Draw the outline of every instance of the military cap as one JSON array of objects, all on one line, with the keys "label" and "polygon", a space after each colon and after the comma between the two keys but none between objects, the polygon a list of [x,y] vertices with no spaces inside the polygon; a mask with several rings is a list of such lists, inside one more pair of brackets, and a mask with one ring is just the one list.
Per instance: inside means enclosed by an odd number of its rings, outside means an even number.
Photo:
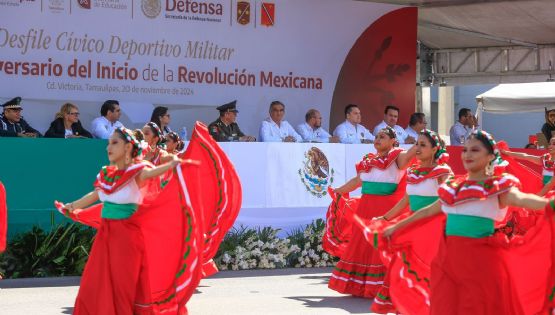
[{"label": "military cap", "polygon": [[1,105],[5,109],[20,109],[23,107],[20,105],[21,101],[21,97],[16,97],[12,99]]},{"label": "military cap", "polygon": [[230,112],[234,112],[238,113],[239,112],[236,108],[236,101],[232,101],[232,102],[217,107],[217,110],[221,112],[220,113]]}]

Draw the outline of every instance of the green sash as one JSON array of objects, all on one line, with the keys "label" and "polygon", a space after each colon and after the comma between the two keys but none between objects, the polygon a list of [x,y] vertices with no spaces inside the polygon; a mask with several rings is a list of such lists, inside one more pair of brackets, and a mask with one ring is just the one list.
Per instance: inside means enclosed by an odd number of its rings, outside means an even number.
[{"label": "green sash", "polygon": [[494,223],[493,219],[474,216],[466,215],[451,214],[447,214],[446,231],[446,235],[457,236],[462,236],[474,238],[480,238],[489,236],[493,234],[494,230]]},{"label": "green sash", "polygon": [[547,185],[552,178],[552,176],[547,175],[543,175],[543,184],[544,186]]},{"label": "green sash", "polygon": [[427,196],[413,195],[409,195],[409,199],[410,211],[415,212],[427,206],[428,206],[438,200],[438,196]]},{"label": "green sash", "polygon": [[138,208],[138,205],[133,203],[125,204],[119,204],[108,202],[104,202],[101,215],[102,218],[111,219],[124,219],[128,218],[135,213]]},{"label": "green sash", "polygon": [[398,184],[393,183],[371,182],[362,182],[362,194],[376,195],[380,195],[384,196],[386,195],[390,195],[394,193],[398,186]]}]

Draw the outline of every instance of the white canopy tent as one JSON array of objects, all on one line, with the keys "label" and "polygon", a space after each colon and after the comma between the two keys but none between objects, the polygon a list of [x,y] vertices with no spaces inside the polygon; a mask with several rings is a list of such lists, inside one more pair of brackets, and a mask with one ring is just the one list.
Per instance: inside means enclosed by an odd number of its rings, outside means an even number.
[{"label": "white canopy tent", "polygon": [[543,112],[545,107],[550,108],[555,108],[555,82],[542,82],[538,83],[501,84],[475,97],[480,111],[505,114],[523,112]]},{"label": "white canopy tent", "polygon": [[523,113],[544,112],[545,108],[551,109],[555,109],[555,82],[541,82],[539,83],[500,84],[476,97],[477,108],[476,112],[480,126],[484,126],[482,120],[483,116],[483,112],[487,112],[495,114],[504,114]]}]

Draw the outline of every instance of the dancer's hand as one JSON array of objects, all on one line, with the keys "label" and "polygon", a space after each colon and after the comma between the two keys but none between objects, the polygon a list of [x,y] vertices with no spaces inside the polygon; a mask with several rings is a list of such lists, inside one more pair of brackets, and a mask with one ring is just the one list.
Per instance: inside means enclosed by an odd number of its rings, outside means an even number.
[{"label": "dancer's hand", "polygon": [[388,239],[390,239],[393,234],[395,233],[396,229],[395,225],[388,227],[383,231],[384,238],[385,236]]},{"label": "dancer's hand", "polygon": [[54,201],[55,208],[63,215],[66,215],[65,211],[67,211],[71,213],[74,209],[73,203],[69,203],[65,204],[58,201]]},{"label": "dancer's hand", "polygon": [[172,168],[182,163],[184,161],[182,160],[175,155],[171,155],[171,158],[169,162]]}]

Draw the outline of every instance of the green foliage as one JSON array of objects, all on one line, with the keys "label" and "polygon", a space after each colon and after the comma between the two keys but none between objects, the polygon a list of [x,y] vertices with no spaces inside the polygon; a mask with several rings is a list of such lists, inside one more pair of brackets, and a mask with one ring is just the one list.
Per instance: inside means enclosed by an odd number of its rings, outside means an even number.
[{"label": "green foliage", "polygon": [[84,269],[96,230],[72,223],[54,226],[50,232],[46,232],[39,227],[33,227],[31,231],[17,235],[8,243],[6,252],[0,255],[0,272],[5,277],[9,278],[61,276],[80,275]]},{"label": "green foliage", "polygon": [[[221,269],[239,269],[330,266],[336,259],[324,253],[321,244],[322,236],[325,229],[325,220],[319,219],[304,227],[292,230],[285,239],[277,236],[280,230],[269,227],[255,229],[242,226],[232,228],[227,234],[220,246],[214,260]],[[8,243],[6,252],[0,254],[0,275],[5,278],[46,277],[81,275],[87,260],[94,238],[96,230],[75,223],[56,225],[52,223],[53,227],[49,233],[36,226],[29,231],[17,235]]]}]

